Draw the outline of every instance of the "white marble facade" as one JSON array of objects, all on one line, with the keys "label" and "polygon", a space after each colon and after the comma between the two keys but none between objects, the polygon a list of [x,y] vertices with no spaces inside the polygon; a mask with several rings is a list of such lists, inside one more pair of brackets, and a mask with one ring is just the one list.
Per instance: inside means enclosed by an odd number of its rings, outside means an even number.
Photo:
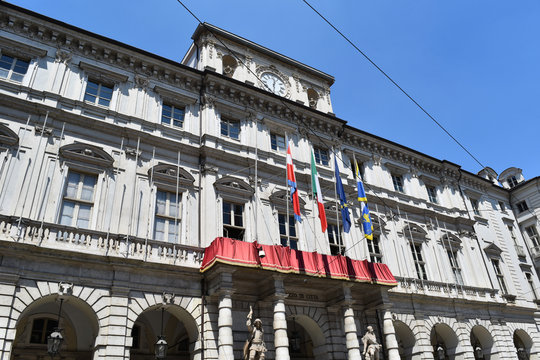
[{"label": "white marble facade", "polygon": [[[40,359],[46,357],[46,336],[55,325],[61,303],[60,326],[66,339],[61,354],[64,359],[152,359],[157,335],[163,334],[170,345],[168,359],[240,359],[247,332],[244,319],[251,304],[262,320],[269,359],[360,359],[365,328],[372,324],[383,347],[381,357],[388,359],[540,359],[537,304],[539,243],[529,226],[537,227],[538,191],[535,180],[525,181],[519,169],[507,169],[497,182],[497,174],[487,167],[477,175],[461,169],[459,165],[431,157],[351,127],[333,114],[330,92],[334,77],[217,28],[199,26],[193,35],[194,43],[180,64],[130,48],[5,3],[0,3],[0,359]],[[214,238],[227,235],[265,244],[281,244],[281,237],[303,250],[385,262],[399,281],[397,287],[355,284],[335,280],[281,275],[221,265],[202,275],[199,270],[205,248]],[[280,221],[286,220],[284,137],[290,138],[304,221],[280,235]],[[377,236],[373,244],[363,240],[351,162],[354,157],[360,163]],[[340,234],[341,242],[333,242],[339,232],[335,212],[333,150],[337,156],[354,223],[350,234]],[[332,237],[321,233],[310,187],[310,149],[315,148]],[[266,79],[273,94],[257,79]],[[515,210],[525,200],[528,210]]]}]

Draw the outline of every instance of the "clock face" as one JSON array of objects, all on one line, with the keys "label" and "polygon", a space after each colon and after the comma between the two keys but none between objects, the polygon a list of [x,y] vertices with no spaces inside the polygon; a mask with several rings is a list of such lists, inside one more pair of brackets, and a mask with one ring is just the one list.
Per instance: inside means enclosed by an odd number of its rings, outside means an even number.
[{"label": "clock face", "polygon": [[263,73],[261,77],[261,81],[266,85],[264,88],[272,92],[277,95],[284,96],[286,93],[286,89],[285,84],[279,77],[272,73],[268,72],[264,73]]}]

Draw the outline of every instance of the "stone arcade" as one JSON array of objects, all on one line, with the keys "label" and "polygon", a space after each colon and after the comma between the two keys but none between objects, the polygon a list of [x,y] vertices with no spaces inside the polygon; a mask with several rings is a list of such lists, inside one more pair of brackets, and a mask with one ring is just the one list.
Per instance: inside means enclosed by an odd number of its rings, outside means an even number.
[{"label": "stone arcade", "polygon": [[[209,24],[199,25],[193,35],[193,44],[181,62],[175,62],[0,1],[0,359],[47,359],[47,337],[59,327],[63,341],[57,359],[154,359],[158,337],[167,342],[167,359],[226,360],[241,359],[248,334],[246,319],[250,306],[263,325],[267,359],[362,359],[362,337],[371,325],[383,359],[539,359],[538,275],[533,261],[539,260],[537,179],[525,182],[518,168],[507,169],[499,176],[489,167],[475,175],[452,163],[432,157],[352,127],[333,113],[330,91],[334,77]],[[312,257],[348,259],[377,270],[385,263],[395,277],[395,287],[376,283],[377,276],[363,282],[302,272],[282,272],[221,262],[202,272],[203,260],[214,242],[229,237],[241,244],[258,244]],[[336,151],[354,225],[346,235],[335,217],[328,217],[328,233],[321,234],[311,190],[310,153],[314,151],[327,213],[336,214],[332,149]],[[373,242],[363,240],[358,202],[354,201],[355,183],[350,164],[353,157],[360,162],[375,229]],[[285,133],[291,140],[303,223],[293,222],[287,211],[285,177]]]}]

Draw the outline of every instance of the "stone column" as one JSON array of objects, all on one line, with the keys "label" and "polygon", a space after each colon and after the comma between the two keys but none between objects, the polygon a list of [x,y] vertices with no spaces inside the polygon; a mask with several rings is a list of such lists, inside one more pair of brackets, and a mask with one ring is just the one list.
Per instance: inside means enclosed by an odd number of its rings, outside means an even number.
[{"label": "stone column", "polygon": [[273,328],[274,330],[275,360],[290,360],[289,349],[289,343],[287,333],[287,327],[285,303],[285,299],[287,296],[284,289],[282,278],[276,277],[274,281],[275,291]]},{"label": "stone column", "polygon": [[397,339],[395,333],[395,329],[394,329],[392,316],[390,310],[386,309],[383,309],[383,332],[385,339],[384,338],[386,348],[388,352],[388,360],[400,360],[400,356],[399,353]]},{"label": "stone column", "polygon": [[220,291],[218,309],[218,360],[229,360],[234,359],[233,346],[233,336],[232,325],[233,321],[232,314],[232,300],[231,296],[233,291],[230,289],[224,289]]},{"label": "stone column", "polygon": [[352,297],[351,290],[351,286],[352,285],[348,284],[343,287],[344,302],[343,300],[343,311],[344,329],[346,342],[347,354],[348,352],[347,359],[350,360],[362,360],[356,325],[354,317],[354,311],[352,307],[353,302]]}]

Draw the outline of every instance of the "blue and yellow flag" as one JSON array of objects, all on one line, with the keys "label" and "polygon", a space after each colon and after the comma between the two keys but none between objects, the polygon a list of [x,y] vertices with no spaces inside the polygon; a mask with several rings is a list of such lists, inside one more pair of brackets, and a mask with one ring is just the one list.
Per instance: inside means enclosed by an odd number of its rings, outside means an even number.
[{"label": "blue and yellow flag", "polygon": [[373,225],[370,218],[370,215],[367,203],[361,202],[363,224],[363,228],[366,239],[373,240]]},{"label": "blue and yellow flag", "polygon": [[343,230],[345,233],[349,233],[351,225],[351,221],[346,198],[345,193],[341,179],[338,165],[337,160],[334,154],[335,166],[336,188],[337,195],[339,196],[340,200],[341,215],[342,215]]},{"label": "blue and yellow flag", "polygon": [[359,169],[358,164],[355,160],[355,174],[357,183],[358,201],[363,202],[367,202],[367,199],[364,187],[362,182],[361,175]]}]

